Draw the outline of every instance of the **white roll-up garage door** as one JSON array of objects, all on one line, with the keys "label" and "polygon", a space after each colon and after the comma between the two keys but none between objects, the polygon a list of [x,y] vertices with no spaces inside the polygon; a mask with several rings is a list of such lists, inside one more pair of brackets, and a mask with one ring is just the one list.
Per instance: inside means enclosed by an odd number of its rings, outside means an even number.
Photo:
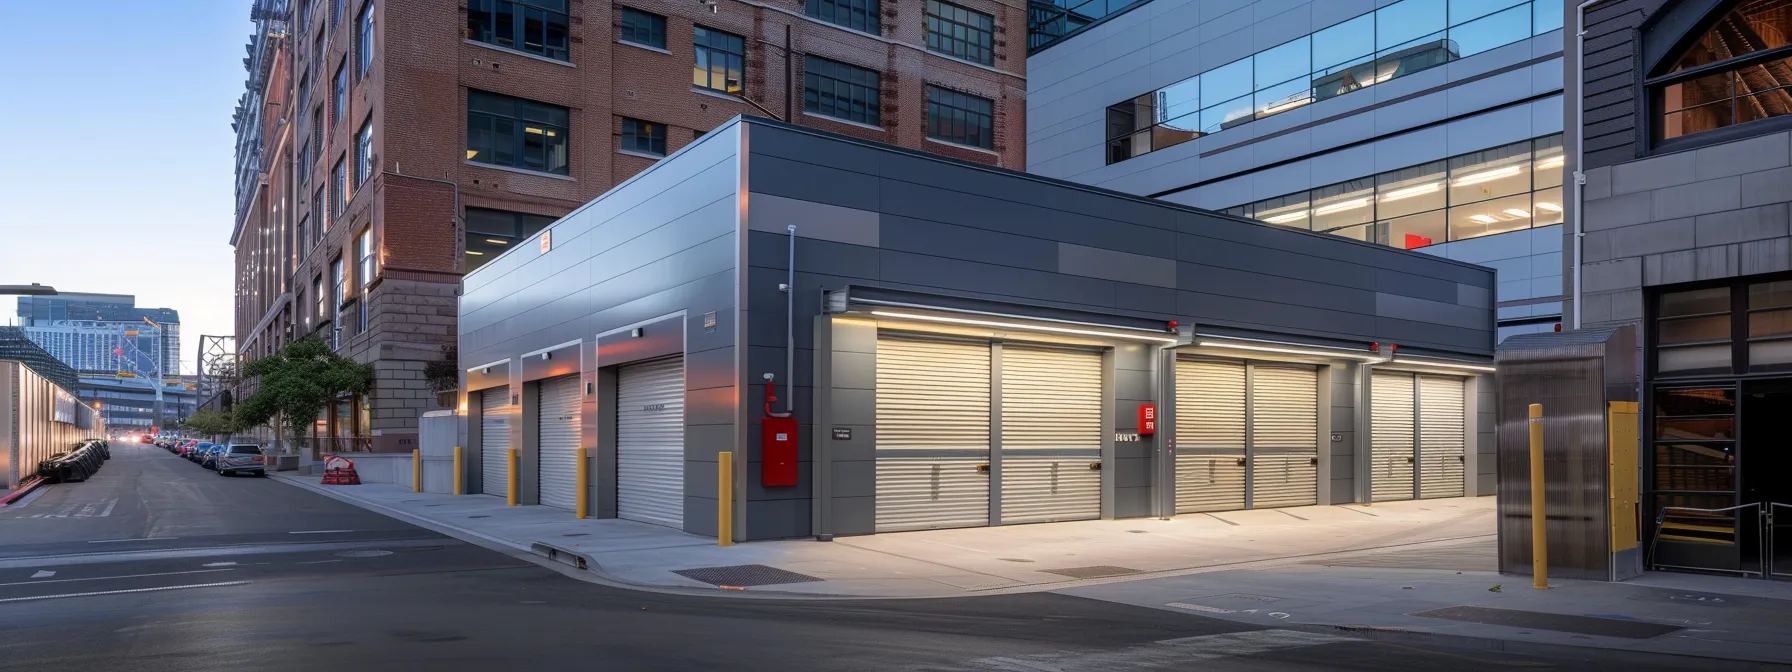
[{"label": "white roll-up garage door", "polygon": [[1318,398],[1316,369],[1260,365],[1251,367],[1251,453],[1249,461],[1251,472],[1251,508],[1263,508],[1313,505],[1317,503]]},{"label": "white roll-up garage door", "polygon": [[617,471],[618,517],[683,529],[684,477],[684,369],[682,357],[671,357],[621,367],[618,373],[617,413]]},{"label": "white roll-up garage door", "polygon": [[1415,496],[1414,468],[1416,432],[1415,427],[1415,384],[1413,374],[1393,372],[1375,372],[1372,377],[1371,413],[1372,417],[1371,492],[1373,501],[1411,500]]},{"label": "white roll-up garage door", "polygon": [[1102,354],[1006,345],[1002,348],[1001,369],[1002,387],[1000,465],[1000,522],[1011,523],[1093,519],[1100,516],[1101,471],[1090,468],[1100,463],[1104,424],[1102,416]]},{"label": "white roll-up garage door", "polygon": [[577,374],[541,381],[538,407],[540,504],[567,509],[577,508],[576,479],[580,440],[580,420],[581,384]]},{"label": "white roll-up garage door", "polygon": [[481,434],[482,490],[483,494],[508,497],[508,451],[511,447],[509,429],[509,386],[485,389],[481,394]]},{"label": "white roll-up garage door", "polygon": [[1419,380],[1419,495],[1424,498],[1461,497],[1465,491],[1465,384],[1461,378],[1421,376]]},{"label": "white roll-up garage door", "polygon": [[982,343],[917,340],[884,336],[877,341],[876,532],[985,525],[989,523],[990,373],[990,345]]},{"label": "white roll-up garage door", "polygon": [[1178,513],[1235,510],[1245,507],[1246,441],[1246,379],[1244,363],[1180,359],[1176,364],[1176,400],[1175,427],[1176,509]]}]

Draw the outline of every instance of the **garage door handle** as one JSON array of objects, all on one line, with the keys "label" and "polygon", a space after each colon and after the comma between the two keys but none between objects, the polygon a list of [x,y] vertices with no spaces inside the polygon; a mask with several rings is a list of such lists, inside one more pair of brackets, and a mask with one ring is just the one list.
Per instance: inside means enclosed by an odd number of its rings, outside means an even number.
[{"label": "garage door handle", "polygon": [[986,474],[990,472],[990,463],[981,463],[977,465],[976,470],[980,473],[984,473]]},{"label": "garage door handle", "polygon": [[1464,462],[1465,464],[1465,456],[1459,454],[1458,458],[1459,462]]},{"label": "garage door handle", "polygon": [[1319,461],[1317,457],[1310,457],[1310,465],[1317,466]]},{"label": "garage door handle", "polygon": [[1246,458],[1237,458],[1236,462],[1237,466],[1246,466]]},{"label": "garage door handle", "polygon": [[1413,457],[1410,456],[1406,457],[1406,463],[1410,464],[1414,463],[1415,459]]},{"label": "garage door handle", "polygon": [[1089,470],[1098,471],[1102,469],[1101,462],[1097,461],[1090,461],[1088,465]]}]

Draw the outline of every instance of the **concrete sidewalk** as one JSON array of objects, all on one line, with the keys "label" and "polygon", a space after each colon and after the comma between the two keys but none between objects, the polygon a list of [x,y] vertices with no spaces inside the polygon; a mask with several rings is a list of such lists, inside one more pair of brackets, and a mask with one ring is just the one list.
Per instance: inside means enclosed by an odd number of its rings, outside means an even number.
[{"label": "concrete sidewalk", "polygon": [[1491,572],[1496,552],[1492,540],[1481,539],[1428,545],[1422,551],[1403,549],[1270,567],[1212,572],[1060,590],[1065,594],[1278,627],[1311,627],[1393,641],[1414,641],[1522,653],[1527,646],[1579,646],[1756,662],[1792,663],[1792,583],[1654,572],[1625,583],[1552,580],[1549,591],[1532,590],[1530,577]]},{"label": "concrete sidewalk", "polygon": [[[594,575],[609,582],[656,589],[716,592],[719,584],[742,588],[722,594],[834,597],[944,597],[1011,592],[1029,592],[1195,571],[1295,562],[1303,558],[1340,557],[1392,548],[1414,549],[1466,538],[1486,538],[1493,532],[1492,498],[1473,498],[1341,507],[1323,507],[1186,515],[1167,520],[1138,519],[1060,523],[898,533],[839,539],[832,543],[798,540],[741,543],[730,547],[664,527],[616,519],[576,520],[569,511],[541,506],[508,507],[500,497],[414,493],[397,485],[322,486],[319,477],[278,473],[276,479],[457,536],[469,537],[516,550],[544,553],[543,544],[577,555]],[[756,564],[775,571],[723,572],[705,582],[674,572],[736,567]]]}]

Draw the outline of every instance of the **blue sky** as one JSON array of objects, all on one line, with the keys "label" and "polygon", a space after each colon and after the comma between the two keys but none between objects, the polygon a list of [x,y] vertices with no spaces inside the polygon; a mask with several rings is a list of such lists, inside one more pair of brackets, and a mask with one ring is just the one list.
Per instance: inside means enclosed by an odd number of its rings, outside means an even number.
[{"label": "blue sky", "polygon": [[[182,313],[182,372],[191,372],[199,334],[233,335],[232,250],[234,143],[230,117],[247,78],[242,63],[250,30],[248,0],[94,0],[75,12],[57,1],[0,0],[0,25],[8,28],[0,45],[0,85],[0,142],[13,158],[0,164],[0,284],[45,283],[66,291],[136,294],[139,306],[174,308]],[[0,321],[14,321],[14,298],[0,297]]]}]

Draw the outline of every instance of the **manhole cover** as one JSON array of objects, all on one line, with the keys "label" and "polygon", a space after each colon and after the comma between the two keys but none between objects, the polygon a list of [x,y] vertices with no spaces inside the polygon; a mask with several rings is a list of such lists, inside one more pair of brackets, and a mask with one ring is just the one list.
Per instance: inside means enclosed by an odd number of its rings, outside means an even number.
[{"label": "manhole cover", "polygon": [[759,564],[709,567],[673,570],[677,574],[702,582],[718,586],[750,587],[757,586],[822,581],[819,578]]},{"label": "manhole cover", "polygon": [[388,550],[367,549],[363,550],[353,550],[341,551],[334,554],[339,557],[352,558],[369,558],[390,555],[394,552]]},{"label": "manhole cover", "polygon": [[1120,576],[1138,573],[1136,569],[1114,566],[1097,565],[1099,566],[1078,567],[1038,570],[1047,573],[1055,574],[1080,579],[1087,579]]}]

